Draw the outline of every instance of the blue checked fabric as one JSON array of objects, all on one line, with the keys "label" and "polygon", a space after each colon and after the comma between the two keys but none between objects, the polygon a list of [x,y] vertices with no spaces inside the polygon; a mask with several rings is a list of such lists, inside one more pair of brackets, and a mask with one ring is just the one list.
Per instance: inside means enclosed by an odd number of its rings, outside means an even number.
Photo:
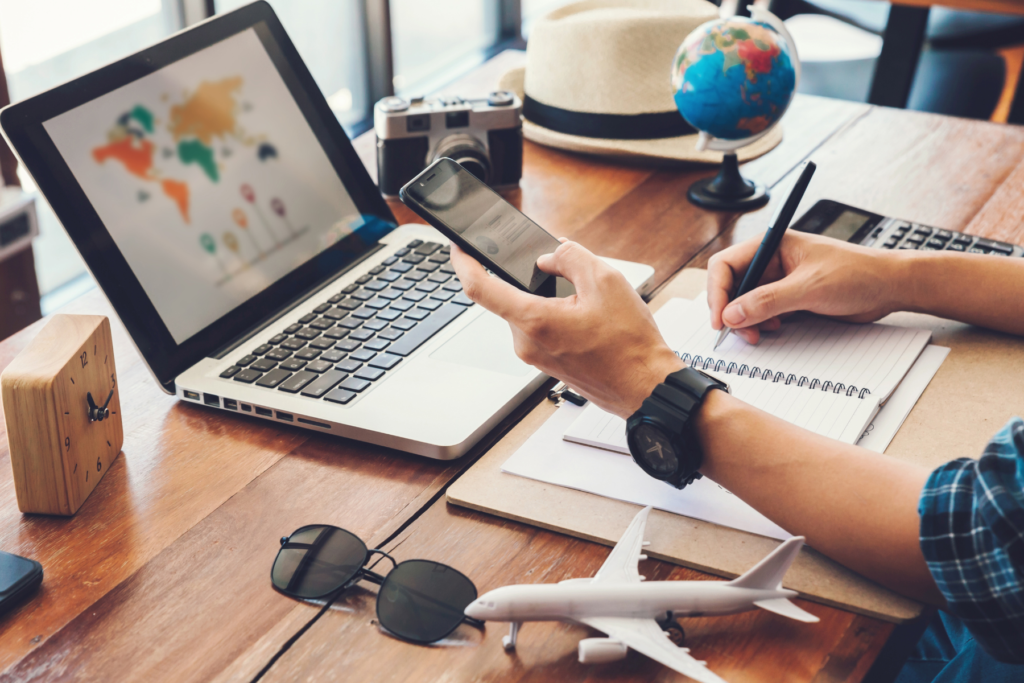
[{"label": "blue checked fabric", "polygon": [[1024,663],[1024,421],[1014,417],[988,444],[979,460],[962,458],[941,466],[930,475],[919,500],[921,547],[933,577],[947,601],[947,611],[959,618],[986,652],[998,661],[1009,663]]}]

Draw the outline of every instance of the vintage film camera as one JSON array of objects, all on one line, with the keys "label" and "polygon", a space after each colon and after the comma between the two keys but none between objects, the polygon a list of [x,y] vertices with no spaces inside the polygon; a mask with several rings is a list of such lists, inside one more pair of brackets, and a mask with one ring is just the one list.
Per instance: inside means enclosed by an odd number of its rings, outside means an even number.
[{"label": "vintage film camera", "polygon": [[485,98],[473,99],[450,97],[429,99],[417,98],[385,97],[377,103],[374,110],[374,126],[377,137],[378,183],[382,195],[396,198],[400,188],[436,159],[446,157],[453,159],[493,188],[513,187],[518,185],[522,171],[522,142],[521,102],[515,94],[505,91],[495,91]]}]

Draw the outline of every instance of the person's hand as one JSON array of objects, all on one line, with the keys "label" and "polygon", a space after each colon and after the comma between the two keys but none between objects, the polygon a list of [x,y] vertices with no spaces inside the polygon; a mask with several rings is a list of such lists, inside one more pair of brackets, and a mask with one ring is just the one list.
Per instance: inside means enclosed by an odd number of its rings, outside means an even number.
[{"label": "person's hand", "polygon": [[870,322],[885,316],[898,306],[899,283],[897,278],[901,254],[853,245],[830,238],[793,231],[788,231],[769,265],[759,286],[742,297],[731,299],[761,242],[759,237],[734,246],[715,255],[709,260],[707,288],[712,327],[718,331],[725,324],[749,343],[758,343],[760,331],[778,330],[782,316],[795,311],[808,311],[850,322]]},{"label": "person's hand", "polygon": [[576,294],[565,298],[547,298],[530,294],[486,273],[481,264],[452,244],[451,261],[468,297],[509,322],[517,355],[525,362],[566,383],[602,408],[625,418],[631,415],[668,374],[685,367],[663,339],[648,308],[622,275],[578,244],[563,240],[563,244],[552,254],[541,256],[536,265],[544,272],[565,278],[575,285]]}]

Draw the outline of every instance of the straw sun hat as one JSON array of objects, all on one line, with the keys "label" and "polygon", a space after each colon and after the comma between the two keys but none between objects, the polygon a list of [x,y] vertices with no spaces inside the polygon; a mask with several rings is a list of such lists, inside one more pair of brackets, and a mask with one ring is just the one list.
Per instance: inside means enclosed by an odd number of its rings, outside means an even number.
[{"label": "straw sun hat", "polygon": [[[676,110],[670,77],[673,58],[683,39],[702,23],[718,18],[718,8],[703,0],[585,0],[555,10],[535,23],[528,42],[526,67],[513,70],[502,78],[500,88],[517,93],[523,102],[523,131],[526,138],[539,144],[585,153],[656,160],[721,163],[722,152],[696,150],[697,134]],[[783,137],[778,125],[772,131],[737,152],[740,161],[754,158],[772,149]]]}]

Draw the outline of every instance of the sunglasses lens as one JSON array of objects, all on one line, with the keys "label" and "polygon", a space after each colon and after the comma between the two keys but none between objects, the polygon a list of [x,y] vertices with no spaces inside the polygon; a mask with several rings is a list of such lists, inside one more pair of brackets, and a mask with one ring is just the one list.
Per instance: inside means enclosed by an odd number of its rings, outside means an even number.
[{"label": "sunglasses lens", "polygon": [[400,563],[388,575],[380,590],[377,602],[377,613],[380,624],[393,633],[410,641],[422,643],[434,642],[446,636],[460,624],[464,617],[464,610],[477,596],[477,590],[471,581],[461,573],[445,565],[423,560],[411,560]]},{"label": "sunglasses lens", "polygon": [[274,586],[288,595],[299,598],[314,598],[323,597],[338,589],[353,577],[365,563],[368,549],[361,540],[347,531],[332,526],[316,525],[301,528],[291,535],[287,543],[281,547],[272,569],[272,581]]}]

